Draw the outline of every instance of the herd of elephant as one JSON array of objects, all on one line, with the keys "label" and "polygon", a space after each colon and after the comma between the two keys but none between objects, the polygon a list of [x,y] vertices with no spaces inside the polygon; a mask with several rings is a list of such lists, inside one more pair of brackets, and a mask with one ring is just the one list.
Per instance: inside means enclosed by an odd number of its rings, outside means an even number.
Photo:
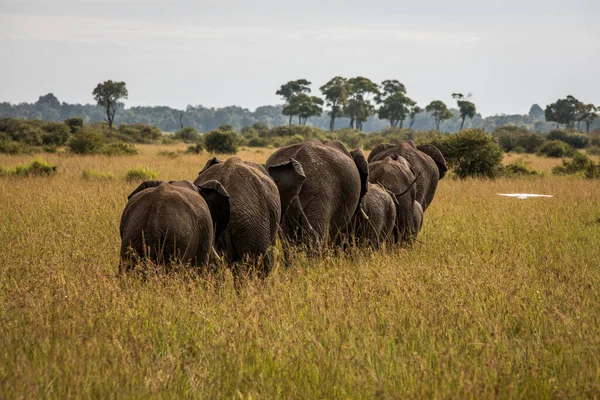
[{"label": "herd of elephant", "polygon": [[386,242],[410,243],[416,238],[423,223],[423,215],[433,200],[437,185],[447,169],[443,154],[433,145],[416,146],[411,140],[396,144],[382,144],[374,148],[367,159],[360,148],[349,152],[342,142],[313,140],[280,148],[269,157],[264,166],[232,157],[224,161],[214,158],[208,161],[193,183],[189,181],[145,181],[129,195],[120,223],[121,247],[120,272],[128,271],[147,260],[162,264],[177,262],[199,267],[208,265],[217,258],[231,266],[251,265],[261,274],[268,274],[274,263],[273,250],[279,235],[285,253],[293,247],[301,247],[310,253],[318,252],[327,247],[360,244],[378,247]]}]

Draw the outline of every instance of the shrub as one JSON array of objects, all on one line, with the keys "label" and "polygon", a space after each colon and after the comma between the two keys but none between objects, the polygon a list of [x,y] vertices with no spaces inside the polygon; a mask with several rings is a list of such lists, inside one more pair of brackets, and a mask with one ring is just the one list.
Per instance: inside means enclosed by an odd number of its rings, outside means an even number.
[{"label": "shrub", "polygon": [[86,180],[112,180],[116,179],[116,176],[111,172],[105,173],[91,168],[87,168],[82,171],[82,178]]},{"label": "shrub", "polygon": [[133,145],[124,143],[109,143],[101,147],[98,152],[101,154],[109,156],[135,155],[138,154],[138,151]]},{"label": "shrub", "polygon": [[[180,157],[181,153],[178,151],[172,151],[162,150],[157,153],[158,156],[162,156],[170,158],[176,158]],[[192,147],[191,145],[190,147]]]},{"label": "shrub", "polygon": [[64,122],[67,126],[72,134],[78,133],[82,128],[83,128],[84,124],[83,118],[79,117],[73,117],[66,119]]},{"label": "shrub", "polygon": [[254,138],[249,139],[248,144],[249,147],[264,147],[268,146],[269,143],[267,139],[265,138],[258,137],[254,137]]},{"label": "shrub", "polygon": [[0,175],[23,177],[36,176],[42,176],[47,177],[55,175],[57,171],[57,167],[49,164],[46,162],[38,158],[36,158],[28,164],[18,165],[11,169],[4,168],[0,170]]},{"label": "shrub", "polygon": [[572,147],[562,141],[558,140],[549,140],[542,145],[538,150],[539,154],[554,158],[565,157],[572,155],[573,151]]},{"label": "shrub", "polygon": [[581,149],[586,147],[590,145],[590,139],[586,135],[574,132],[570,132],[561,130],[552,130],[548,135],[548,140],[559,140],[567,144],[576,149]]},{"label": "shrub", "polygon": [[134,141],[138,143],[152,143],[162,138],[162,132],[155,126],[142,123],[130,124],[132,125],[123,124],[119,125],[118,130],[120,134],[130,138]]},{"label": "shrub", "polygon": [[582,174],[589,178],[595,178],[600,176],[600,164],[595,163],[584,153],[576,151],[571,161],[563,160],[562,165],[554,167],[552,171],[555,175],[574,174]]},{"label": "shrub", "polygon": [[128,182],[135,181],[144,181],[148,180],[157,179],[158,173],[148,167],[137,167],[127,171],[125,178]]},{"label": "shrub", "polygon": [[105,144],[106,142],[106,137],[100,133],[94,130],[88,128],[75,135],[73,135],[68,143],[68,148],[69,146],[71,152],[77,154],[89,154],[98,153]]},{"label": "shrub", "polygon": [[431,143],[440,149],[445,158],[448,165],[459,178],[476,177],[494,178],[501,170],[501,163],[503,156],[502,148],[493,140],[492,136],[486,133],[481,129],[465,129],[459,133],[441,136],[433,139]]},{"label": "shrub", "polygon": [[31,154],[35,152],[35,148],[33,148],[23,143],[17,142],[10,140],[0,140],[0,153],[15,155],[22,154]]},{"label": "shrub", "polygon": [[0,118],[0,132],[6,133],[11,140],[22,143],[29,146],[38,146],[42,145],[42,137],[44,132],[42,129],[43,121],[39,120],[23,120],[11,118]]},{"label": "shrub", "polygon": [[372,133],[368,135],[364,142],[364,148],[368,150],[372,149],[380,144],[385,143],[386,139],[384,137],[377,133]]},{"label": "shrub", "polygon": [[507,177],[530,176],[534,176],[542,174],[538,171],[525,164],[524,160],[517,160],[509,164],[502,167],[502,175]]},{"label": "shrub", "polygon": [[186,153],[191,154],[201,154],[203,151],[203,147],[201,143],[196,143],[198,144],[192,145],[187,147],[186,152]]},{"label": "shrub", "polygon": [[204,136],[204,142],[206,150],[212,153],[231,154],[237,153],[239,140],[235,131],[228,129],[224,130],[220,128],[212,131]]},{"label": "shrub", "polygon": [[521,148],[527,153],[535,153],[545,141],[545,139],[542,135],[533,133],[529,133],[521,136],[517,139],[516,146],[513,151],[517,152],[517,148]]},{"label": "shrub", "polygon": [[586,151],[587,153],[591,155],[600,156],[600,146],[592,146],[586,149]]},{"label": "shrub", "polygon": [[285,141],[285,146],[294,144],[303,143],[305,140],[306,139],[302,136],[297,134],[290,138]]},{"label": "shrub", "polygon": [[44,124],[43,129],[42,140],[43,144],[49,145],[62,146],[66,144],[71,135],[70,130],[68,126],[62,123],[56,122],[48,122]]},{"label": "shrub", "polygon": [[200,135],[195,128],[191,126],[187,126],[174,133],[173,138],[173,139],[178,140],[182,140],[186,143],[190,143],[197,142],[199,141],[201,136]]},{"label": "shrub", "polygon": [[335,132],[334,138],[343,142],[347,147],[352,149],[364,146],[363,145],[363,137],[367,137],[365,134],[352,129],[346,128]]}]

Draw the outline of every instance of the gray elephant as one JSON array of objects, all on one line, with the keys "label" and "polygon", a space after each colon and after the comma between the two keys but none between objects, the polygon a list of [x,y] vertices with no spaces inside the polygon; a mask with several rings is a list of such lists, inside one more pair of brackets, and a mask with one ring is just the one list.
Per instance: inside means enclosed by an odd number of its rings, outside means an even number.
[{"label": "gray elephant", "polygon": [[348,237],[351,220],[358,208],[358,204],[367,191],[368,175],[368,166],[364,155],[360,150],[353,158],[341,142],[336,141],[323,143],[317,139],[312,141],[286,146],[273,153],[266,162],[267,169],[278,187],[282,208],[281,225],[284,243],[303,243],[312,249],[339,243]]},{"label": "gray elephant", "polygon": [[379,184],[369,183],[367,192],[361,201],[359,210],[355,214],[353,220],[353,231],[356,241],[360,243],[364,242],[368,245],[371,245],[379,249],[384,242],[393,242],[396,217],[396,207],[395,200],[389,192]]},{"label": "gray elephant", "polygon": [[208,264],[215,237],[219,237],[228,225],[230,212],[229,195],[219,182],[212,180],[197,186],[189,181],[165,182],[157,179],[140,184],[128,197],[128,202],[123,212],[120,223],[121,249],[121,259],[118,272],[125,272],[132,269],[136,264],[146,259],[161,264],[169,264],[177,262],[194,266],[204,266]]},{"label": "gray elephant", "polygon": [[434,197],[437,186],[439,180],[443,178],[447,170],[446,162],[441,152],[435,146],[428,144],[417,146],[410,140],[405,140],[396,145],[387,143],[379,145],[372,150],[368,158],[369,163],[382,160],[395,154],[406,159],[417,176],[416,189],[416,199],[421,205],[424,212],[431,203]]},{"label": "gray elephant", "polygon": [[406,159],[395,154],[382,160],[376,161],[369,164],[369,182],[381,185],[392,194],[396,207],[396,217],[394,231],[394,238],[396,242],[409,243],[413,241],[417,236],[421,228],[423,220],[423,211],[420,204],[417,200],[417,189],[415,184],[418,180]]},{"label": "gray elephant", "polygon": [[231,209],[229,225],[216,243],[216,249],[224,256],[228,263],[238,265],[239,262],[251,262],[259,273],[265,274],[269,272],[273,264],[273,251],[276,241],[281,210],[280,200],[277,187],[264,168],[258,164],[244,161],[237,157],[232,157],[223,162],[215,157],[208,161],[196,179],[194,183],[200,185],[208,181],[215,180],[219,181],[229,193]]}]

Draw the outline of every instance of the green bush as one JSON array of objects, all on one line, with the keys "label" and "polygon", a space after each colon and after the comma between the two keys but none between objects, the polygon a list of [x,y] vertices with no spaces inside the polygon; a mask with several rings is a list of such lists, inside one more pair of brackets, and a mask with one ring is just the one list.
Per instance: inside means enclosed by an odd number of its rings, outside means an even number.
[{"label": "green bush", "polygon": [[212,131],[204,136],[204,146],[206,150],[212,153],[229,154],[235,154],[238,149],[239,139],[237,134],[233,130],[220,128]]},{"label": "green bush", "polygon": [[61,146],[65,145],[71,136],[71,132],[69,128],[66,124],[57,122],[48,122],[43,125],[42,143],[46,145],[50,145]]},{"label": "green bush", "polygon": [[66,119],[64,122],[67,126],[72,134],[78,133],[83,127],[84,126],[84,122],[83,118],[79,117],[73,117]]},{"label": "green bush", "polygon": [[373,149],[375,147],[381,144],[386,142],[386,138],[377,133],[372,133],[368,135],[364,142],[364,148],[367,150]]},{"label": "green bush", "polygon": [[44,133],[43,128],[44,122],[40,120],[25,120],[10,118],[0,118],[0,132],[7,134],[11,140],[22,143],[29,146],[39,146],[43,144],[42,138]]},{"label": "green bush", "polygon": [[46,162],[38,158],[36,158],[28,164],[18,165],[11,169],[9,168],[2,168],[0,171],[0,175],[9,176],[23,177],[38,176],[49,177],[55,175],[57,171],[57,167],[49,164]]},{"label": "green bush", "polygon": [[584,153],[576,151],[571,161],[563,160],[562,165],[554,167],[552,171],[555,175],[576,174],[580,174],[588,178],[600,178],[600,163],[595,163]]},{"label": "green bush", "polygon": [[106,143],[107,141],[106,137],[102,134],[89,128],[86,128],[77,134],[73,135],[68,143],[68,146],[71,152],[77,154],[90,154],[99,153]]},{"label": "green bush", "polygon": [[581,149],[590,146],[590,139],[586,135],[574,132],[570,132],[562,130],[552,130],[548,135],[548,140],[559,140],[563,142],[576,149]]},{"label": "green bush", "polygon": [[99,154],[110,156],[135,155],[138,155],[138,151],[133,145],[124,143],[109,143],[102,146],[99,150]]},{"label": "green bush", "polygon": [[0,153],[7,154],[15,155],[24,154],[31,154],[35,152],[35,148],[34,148],[23,143],[17,142],[10,140],[0,140]]},{"label": "green bush", "polygon": [[181,156],[181,152],[179,151],[174,151],[162,150],[158,152],[157,155],[160,156],[171,158],[177,158]]},{"label": "green bush", "polygon": [[127,171],[125,178],[128,182],[135,181],[143,181],[157,179],[158,173],[148,167],[137,167]]},{"label": "green bush", "polygon": [[541,172],[534,169],[529,166],[522,160],[517,160],[507,165],[503,166],[501,171],[503,176],[510,177],[530,176],[534,176],[541,175]]},{"label": "green bush", "polygon": [[363,133],[349,128],[345,128],[334,132],[333,138],[342,141],[348,148],[352,149],[356,148],[363,147],[363,138],[368,137]]},{"label": "green bush", "polygon": [[592,146],[586,149],[587,154],[593,155],[596,156],[600,156],[600,146]]},{"label": "green bush", "polygon": [[192,143],[200,141],[201,136],[193,126],[188,126],[181,129],[173,134],[173,139],[177,140],[181,140],[187,143]]},{"label": "green bush", "polygon": [[257,137],[255,137],[248,140],[248,146],[251,147],[265,147],[269,145],[269,141],[265,138]]},{"label": "green bush", "polygon": [[115,174],[111,172],[109,172],[105,173],[91,168],[87,168],[82,171],[82,178],[86,180],[115,180],[116,178]]},{"label": "green bush", "polygon": [[439,136],[430,142],[440,149],[446,160],[447,164],[459,178],[475,177],[494,178],[500,173],[502,168],[501,163],[503,156],[502,148],[493,140],[492,136],[481,129],[465,129],[459,133]]},{"label": "green bush", "polygon": [[539,148],[538,152],[540,155],[544,155],[548,157],[557,158],[571,156],[573,153],[573,148],[564,142],[559,140],[548,140]]},{"label": "green bush", "polygon": [[191,154],[199,154],[203,153],[203,145],[200,143],[196,143],[198,144],[192,145],[187,147],[186,152],[186,153]]},{"label": "green bush", "polygon": [[511,151],[518,153],[535,153],[544,142],[545,138],[543,135],[531,133],[523,128],[509,125],[500,127],[495,130],[492,135],[504,151],[510,152]]},{"label": "green bush", "polygon": [[163,135],[161,131],[155,126],[142,123],[137,123],[129,125],[125,124],[120,124],[118,128],[119,134],[129,138],[135,142],[140,143],[153,143],[161,139]]}]

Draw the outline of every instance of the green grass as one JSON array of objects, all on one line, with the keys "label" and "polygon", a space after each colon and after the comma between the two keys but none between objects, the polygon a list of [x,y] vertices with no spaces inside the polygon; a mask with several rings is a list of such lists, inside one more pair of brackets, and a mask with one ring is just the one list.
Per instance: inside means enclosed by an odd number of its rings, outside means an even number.
[{"label": "green grass", "polygon": [[48,177],[56,175],[57,167],[49,164],[45,161],[41,159],[37,158],[26,164],[21,164],[16,166],[12,168],[0,167],[0,176],[27,177],[40,176],[44,177]]},{"label": "green grass", "polygon": [[125,176],[125,180],[129,182],[134,181],[142,181],[156,179],[158,173],[150,168],[148,167],[137,167],[132,169],[128,170]]},{"label": "green grass", "polygon": [[[81,169],[111,170],[120,176],[138,163],[160,170],[165,179],[194,179],[209,156],[182,155],[178,160],[155,156],[160,146],[141,146],[140,155],[118,159],[103,157],[62,157],[48,154],[49,162],[61,162],[60,173],[33,192],[32,179],[0,179],[0,398],[181,397],[224,398],[376,398],[516,398],[595,398],[600,392],[600,229],[600,182],[548,174],[550,161],[532,157],[533,167],[546,173],[540,178],[481,180],[442,180],[416,245],[410,249],[391,249],[382,252],[352,251],[347,254],[326,254],[314,262],[297,255],[288,270],[280,265],[265,281],[251,279],[236,286],[228,270],[193,278],[182,273],[152,276],[145,281],[132,277],[116,278],[119,249],[119,220],[127,196],[138,183],[119,180],[81,182]],[[499,197],[497,193],[524,192],[554,194],[554,198],[521,200]],[[271,152],[244,152],[240,157],[261,163]],[[0,156],[0,165],[12,165],[23,160],[14,156]]]}]

